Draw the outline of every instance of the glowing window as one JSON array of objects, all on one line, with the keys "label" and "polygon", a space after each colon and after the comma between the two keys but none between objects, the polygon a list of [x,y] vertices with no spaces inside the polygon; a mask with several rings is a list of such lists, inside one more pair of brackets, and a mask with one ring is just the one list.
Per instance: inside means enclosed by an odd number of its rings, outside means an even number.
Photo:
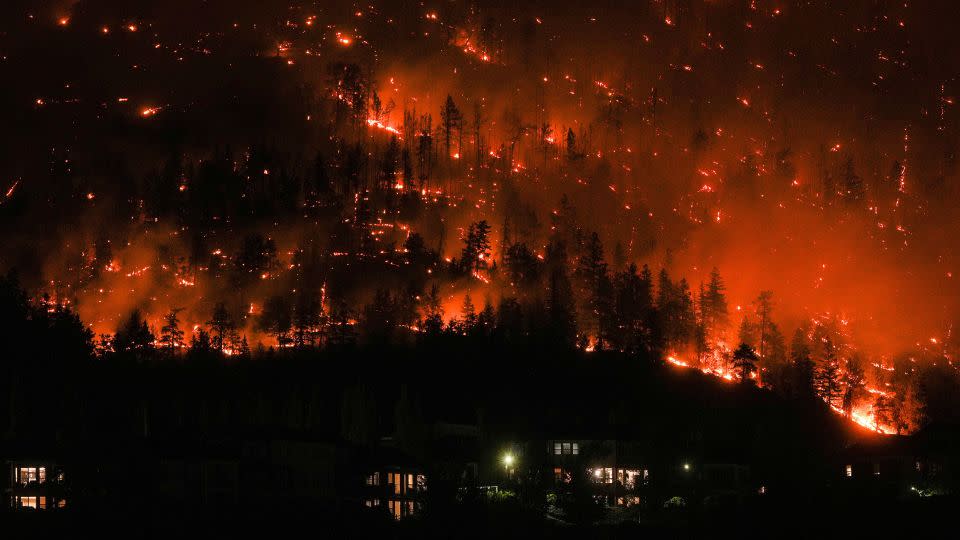
[{"label": "glowing window", "polygon": [[379,472],[375,472],[369,475],[368,474],[366,481],[366,485],[371,486],[380,486],[380,481]]},{"label": "glowing window", "polygon": [[18,483],[25,485],[32,482],[44,483],[46,479],[46,467],[21,467],[18,471]]},{"label": "glowing window", "polygon": [[621,469],[617,471],[617,481],[627,489],[633,489],[637,484],[637,480],[642,476],[642,471],[630,469]]},{"label": "glowing window", "polygon": [[558,442],[554,444],[554,454],[557,455],[561,455],[562,453],[562,444]]},{"label": "glowing window", "polygon": [[388,500],[388,507],[389,511],[395,519],[400,519],[402,515],[402,506],[401,501],[395,500]]},{"label": "glowing window", "polygon": [[400,473],[388,473],[387,478],[387,484],[393,486],[393,492],[398,495],[401,491],[402,485],[402,481]]},{"label": "glowing window", "polygon": [[849,478],[853,476],[853,474],[852,465],[848,464],[845,467],[845,476]]},{"label": "glowing window", "polygon": [[579,453],[579,447],[578,443],[572,443],[572,454],[574,455],[578,455]]}]

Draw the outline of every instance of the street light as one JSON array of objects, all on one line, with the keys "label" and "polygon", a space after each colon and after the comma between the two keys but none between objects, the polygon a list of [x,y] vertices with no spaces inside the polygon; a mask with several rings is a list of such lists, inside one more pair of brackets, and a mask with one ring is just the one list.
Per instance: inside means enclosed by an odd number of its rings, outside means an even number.
[{"label": "street light", "polygon": [[692,466],[688,463],[684,463],[683,466],[684,471],[690,471],[691,467]]},{"label": "street light", "polygon": [[514,469],[513,467],[516,461],[515,457],[512,453],[508,452],[502,456],[502,461],[504,466],[504,470],[507,480],[512,480],[512,477]]}]

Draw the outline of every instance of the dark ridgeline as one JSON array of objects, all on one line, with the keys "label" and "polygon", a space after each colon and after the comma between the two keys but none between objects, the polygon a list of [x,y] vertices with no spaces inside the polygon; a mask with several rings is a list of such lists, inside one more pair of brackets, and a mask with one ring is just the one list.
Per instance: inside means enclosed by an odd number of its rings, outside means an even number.
[{"label": "dark ridgeline", "polygon": [[[96,357],[92,335],[70,311],[28,302],[11,277],[0,288],[5,343],[4,456],[15,480],[8,494],[58,512],[54,523],[90,524],[121,516],[125,526],[173,532],[216,523],[241,533],[310,519],[359,534],[376,534],[392,514],[408,524],[403,534],[458,534],[505,527],[544,532],[553,528],[541,516],[581,525],[609,519],[647,522],[652,532],[685,515],[690,527],[714,527],[743,512],[762,523],[800,507],[829,513],[854,511],[857,498],[884,485],[878,504],[889,504],[912,481],[930,491],[950,489],[952,460],[941,452],[954,443],[942,433],[891,443],[852,429],[809,391],[790,397],[663,364],[654,353],[584,352],[555,338],[557,330],[509,328],[513,307],[489,308],[431,332],[407,337],[394,325],[389,338],[376,301],[367,308],[357,340],[223,355],[209,340],[196,339],[186,351],[168,351],[175,313],[167,316],[166,341],[144,337],[143,322],[132,316],[122,329],[125,345]],[[733,357],[753,365],[756,354],[745,344]],[[23,476],[43,468],[43,482]]]}]

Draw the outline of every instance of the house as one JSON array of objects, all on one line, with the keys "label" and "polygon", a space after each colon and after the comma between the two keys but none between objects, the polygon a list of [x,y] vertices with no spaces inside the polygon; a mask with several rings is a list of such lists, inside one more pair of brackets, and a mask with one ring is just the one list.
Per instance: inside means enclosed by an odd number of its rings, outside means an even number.
[{"label": "house", "polygon": [[416,514],[421,510],[427,489],[427,478],[423,467],[411,458],[394,448],[380,447],[372,452],[367,461],[363,492],[363,503],[366,507],[386,510],[394,519],[399,520]]},{"label": "house", "polygon": [[586,473],[587,477],[592,484],[595,496],[608,506],[632,506],[640,503],[639,491],[649,483],[650,473],[639,446],[630,442],[614,440],[566,439],[551,439],[546,441],[546,462],[551,473],[554,488],[563,492],[574,480],[574,475]]},{"label": "house", "polygon": [[834,484],[841,493],[875,497],[902,498],[920,496],[945,495],[958,492],[957,457],[956,449],[960,446],[960,435],[956,428],[934,426],[909,436],[876,436],[862,440],[845,448],[839,455],[834,465]]},{"label": "house", "polygon": [[64,488],[64,472],[55,461],[48,459],[26,458],[7,460],[8,478],[8,486],[5,491],[5,498],[11,508],[15,510],[47,510],[63,508],[67,505],[67,498]]}]

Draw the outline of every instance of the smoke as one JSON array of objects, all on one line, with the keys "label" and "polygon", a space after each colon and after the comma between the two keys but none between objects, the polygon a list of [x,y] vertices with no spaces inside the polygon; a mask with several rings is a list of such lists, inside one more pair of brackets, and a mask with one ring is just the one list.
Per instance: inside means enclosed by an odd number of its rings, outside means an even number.
[{"label": "smoke", "polygon": [[[381,249],[399,250],[408,230],[419,232],[442,257],[458,257],[463,230],[482,218],[492,224],[493,259],[501,259],[503,228],[541,254],[551,234],[551,215],[566,194],[583,229],[601,234],[609,261],[647,263],[697,285],[716,266],[727,281],[731,305],[746,309],[761,290],[775,291],[775,319],[785,331],[826,312],[849,322],[858,344],[872,354],[889,355],[933,338],[946,341],[959,307],[954,239],[960,231],[952,204],[956,191],[955,47],[933,9],[831,7],[815,3],[755,2],[752,9],[734,2],[650,3],[595,2],[585,5],[480,3],[478,10],[451,3],[434,10],[387,1],[377,7],[333,12],[260,3],[220,14],[208,7],[194,23],[204,68],[190,67],[191,79],[143,93],[167,107],[150,122],[126,120],[134,134],[123,151],[138,157],[134,179],[160,167],[172,145],[195,165],[231,142],[239,170],[248,146],[272,139],[288,150],[299,174],[306,177],[314,149],[340,160],[322,103],[328,100],[326,66],[338,61],[359,63],[383,102],[395,105],[384,123],[402,131],[405,113],[431,115],[434,128],[440,124],[440,110],[449,95],[465,117],[456,160],[438,153],[436,187],[454,198],[456,206],[429,210],[383,238]],[[64,226],[25,231],[20,241],[43,246],[36,287],[53,285],[62,290],[101,236],[108,236],[118,271],[103,269],[79,291],[62,291],[98,331],[109,332],[134,307],[146,311],[155,327],[162,313],[178,307],[190,325],[204,323],[216,302],[229,301],[236,312],[255,312],[270,295],[293,293],[284,277],[263,279],[237,292],[223,270],[185,277],[181,269],[189,255],[191,232],[169,220],[150,225],[138,220],[119,221],[110,208],[128,203],[107,180]],[[303,245],[330,248],[330,227],[306,221],[262,222],[259,233],[275,241],[281,269]],[[244,38],[257,40],[258,62],[278,62],[271,81],[235,76],[221,89],[211,65],[243,69],[249,60],[217,55],[243,41],[227,32],[242,21]],[[468,291],[479,309],[484,297],[510,294],[475,283],[442,284],[447,316],[457,313]],[[140,18],[162,50],[197,60],[167,41],[170,14],[154,8]],[[234,230],[206,242],[206,252],[233,256],[247,231]],[[360,133],[373,160],[388,145],[387,135]],[[357,284],[350,300],[364,302],[381,283]],[[265,99],[270,106],[230,108],[237,92],[246,99]],[[178,73],[165,63],[148,74],[152,82]],[[85,99],[113,106],[121,90]],[[287,57],[269,58],[279,41],[292,44]],[[164,127],[191,133],[170,144]],[[28,178],[23,192],[41,193],[40,180]],[[337,31],[354,37],[349,46],[335,42]],[[98,13],[92,1],[81,11],[91,20]],[[8,256],[10,266],[24,266],[24,258]],[[864,193],[852,193],[850,183],[858,179]],[[480,110],[481,127],[474,129],[474,110]],[[314,30],[304,22],[318,16]],[[89,176],[76,188],[87,191]],[[222,131],[211,118],[224,119]]]}]

